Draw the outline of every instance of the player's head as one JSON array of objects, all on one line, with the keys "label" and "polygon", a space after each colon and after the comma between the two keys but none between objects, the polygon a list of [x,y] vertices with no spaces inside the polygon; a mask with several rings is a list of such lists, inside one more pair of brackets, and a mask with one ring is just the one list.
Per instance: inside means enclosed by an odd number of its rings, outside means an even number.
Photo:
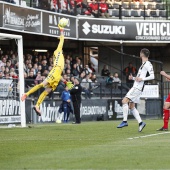
[{"label": "player's head", "polygon": [[150,52],[148,49],[144,48],[140,51],[140,55],[141,59],[142,57],[149,58]]}]

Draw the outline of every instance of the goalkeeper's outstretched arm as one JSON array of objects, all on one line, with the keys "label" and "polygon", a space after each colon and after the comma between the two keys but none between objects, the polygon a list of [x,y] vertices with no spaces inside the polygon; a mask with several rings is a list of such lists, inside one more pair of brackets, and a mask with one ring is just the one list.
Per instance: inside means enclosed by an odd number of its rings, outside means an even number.
[{"label": "goalkeeper's outstretched arm", "polygon": [[59,27],[60,31],[60,41],[57,48],[54,52],[54,56],[57,56],[59,51],[60,52],[62,53],[62,50],[64,42],[64,28]]}]

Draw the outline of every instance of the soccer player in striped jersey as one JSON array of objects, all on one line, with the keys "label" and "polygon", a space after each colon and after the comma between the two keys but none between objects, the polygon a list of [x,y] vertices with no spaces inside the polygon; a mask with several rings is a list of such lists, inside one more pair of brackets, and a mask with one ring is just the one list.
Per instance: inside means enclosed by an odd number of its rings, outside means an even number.
[{"label": "soccer player in striped jersey", "polygon": [[152,64],[148,60],[150,53],[150,51],[149,50],[144,48],[140,52],[140,57],[142,60],[142,64],[138,71],[136,78],[131,75],[129,77],[130,80],[134,80],[134,82],[133,86],[122,100],[123,114],[123,121],[119,126],[118,124],[117,128],[122,128],[126,126],[128,126],[127,120],[128,114],[129,108],[130,110],[130,111],[134,116],[137,120],[139,124],[139,128],[138,131],[141,132],[146,125],[142,120],[137,109],[135,107],[135,103],[139,103],[139,100],[143,90],[145,81],[152,80],[154,79],[154,73]]}]

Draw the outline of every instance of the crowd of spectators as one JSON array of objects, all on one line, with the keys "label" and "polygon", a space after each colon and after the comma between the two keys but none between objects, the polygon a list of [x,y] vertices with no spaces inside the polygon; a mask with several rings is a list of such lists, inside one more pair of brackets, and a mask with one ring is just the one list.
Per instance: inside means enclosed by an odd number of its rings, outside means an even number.
[{"label": "crowd of spectators", "polygon": [[121,18],[122,16],[125,17],[137,17],[141,16],[146,17],[166,17],[166,9],[164,1],[160,0],[107,0],[2,0],[4,1],[15,4],[23,6],[28,6],[45,10],[61,13],[72,15],[85,15],[95,17],[107,18],[112,17],[117,17]]},{"label": "crowd of spectators", "polygon": [[[97,69],[96,71],[91,63],[84,65],[83,66],[82,60],[80,57],[76,56],[74,58],[70,55],[69,54],[65,54],[65,66],[63,72],[63,78],[67,81],[74,81],[74,78],[78,78],[81,84],[86,99],[91,98],[91,94],[94,89],[100,87],[96,85],[98,84],[99,86],[100,81],[98,81],[98,73],[96,77],[96,75]],[[32,53],[34,54],[27,54],[23,56],[24,60],[24,74],[25,86],[26,90],[27,90],[44,80],[50,71],[53,67],[53,56],[48,53],[49,52],[40,54],[36,52]],[[16,81],[20,80],[18,78],[18,64],[19,66],[18,59],[18,54],[15,52],[11,50],[11,51],[4,52],[0,49],[0,78],[10,79],[14,79],[16,83]],[[108,84],[111,84],[116,82],[118,82],[120,87],[121,81],[118,76],[118,73],[115,73],[113,77],[105,64],[100,75],[101,76],[106,78],[104,78],[106,88]],[[65,84],[61,81],[57,87],[55,91],[59,93],[60,94],[64,91],[65,87]]]}]

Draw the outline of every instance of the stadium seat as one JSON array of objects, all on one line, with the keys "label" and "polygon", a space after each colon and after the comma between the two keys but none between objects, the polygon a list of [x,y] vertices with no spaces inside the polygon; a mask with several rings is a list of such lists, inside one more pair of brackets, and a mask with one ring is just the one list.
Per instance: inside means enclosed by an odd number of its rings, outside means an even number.
[{"label": "stadium seat", "polygon": [[122,16],[126,17],[130,17],[131,15],[131,10],[122,10]]},{"label": "stadium seat", "polygon": [[128,9],[129,7],[129,3],[127,1],[126,3],[124,2],[123,1],[122,6],[124,9]]},{"label": "stadium seat", "polygon": [[115,17],[119,17],[119,10],[115,10],[115,8],[112,12],[112,16]]},{"label": "stadium seat", "polygon": [[144,9],[144,3],[140,3],[139,5],[139,9]]},{"label": "stadium seat", "polygon": [[136,3],[131,3],[130,7],[132,8],[130,9],[139,9],[139,2],[138,4]]},{"label": "stadium seat", "polygon": [[151,10],[144,10],[146,11],[141,11],[141,16],[143,16],[144,18],[144,14],[145,12],[145,17],[151,17],[150,16],[150,14]]},{"label": "stadium seat", "polygon": [[156,2],[162,2],[162,0],[156,0]]},{"label": "stadium seat", "polygon": [[108,12],[110,16],[112,16],[113,10],[114,9],[108,9]]},{"label": "stadium seat", "polygon": [[113,9],[119,9],[119,4],[118,3],[114,3],[113,5]]},{"label": "stadium seat", "polygon": [[163,10],[165,10],[165,8],[164,4],[160,3],[157,3],[156,5],[156,9]]},{"label": "stadium seat", "polygon": [[131,10],[131,16],[134,17],[141,17],[141,11],[139,10]]},{"label": "stadium seat", "polygon": [[159,10],[156,11],[156,10],[152,11],[150,13],[151,18],[152,17],[158,17],[159,15]]},{"label": "stadium seat", "polygon": [[153,5],[152,4],[148,4],[147,7],[147,9],[154,9]]},{"label": "stadium seat", "polygon": [[166,17],[166,10],[160,10],[159,15],[161,17]]}]

